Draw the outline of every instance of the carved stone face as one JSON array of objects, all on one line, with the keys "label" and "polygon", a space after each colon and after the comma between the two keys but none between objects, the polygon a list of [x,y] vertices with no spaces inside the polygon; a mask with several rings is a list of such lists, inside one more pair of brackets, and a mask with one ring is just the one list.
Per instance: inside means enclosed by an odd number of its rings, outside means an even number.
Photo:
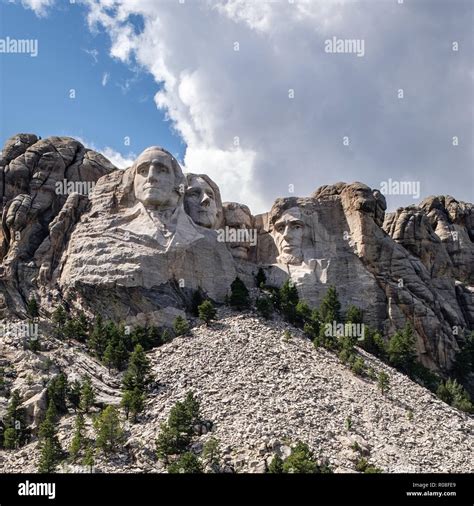
[{"label": "carved stone face", "polygon": [[186,189],[184,203],[186,212],[196,224],[208,228],[215,228],[217,220],[217,214],[218,212],[215,192],[208,183],[202,178],[198,176],[191,178]]},{"label": "carved stone face", "polygon": [[[225,220],[226,227],[230,229],[246,229],[250,230],[252,227],[252,217],[243,207],[231,207],[231,208],[224,206]],[[237,259],[241,259],[245,260],[248,259],[249,252],[251,245],[249,242],[233,242],[229,244],[232,256]]]},{"label": "carved stone face", "polygon": [[273,234],[279,253],[278,261],[282,263],[297,265],[303,261],[302,245],[303,241],[304,225],[299,208],[295,207],[285,211],[280,218],[277,219],[273,227]]},{"label": "carved stone face", "polygon": [[176,187],[175,175],[170,155],[158,149],[150,149],[144,151],[139,157],[135,163],[134,191],[136,199],[141,202],[147,207],[152,208],[163,208],[176,207],[178,203],[179,197]]}]

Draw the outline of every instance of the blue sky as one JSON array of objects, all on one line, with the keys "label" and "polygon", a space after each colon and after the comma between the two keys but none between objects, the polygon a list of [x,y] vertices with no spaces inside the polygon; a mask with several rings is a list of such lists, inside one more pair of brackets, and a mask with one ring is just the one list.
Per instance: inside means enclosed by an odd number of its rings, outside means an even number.
[{"label": "blue sky", "polygon": [[[18,132],[34,133],[43,137],[54,135],[65,135],[78,137],[101,148],[108,146],[126,157],[133,153],[138,154],[149,145],[163,144],[181,160],[185,146],[182,140],[173,130],[169,121],[165,121],[165,113],[155,106],[153,99],[158,87],[150,73],[136,65],[126,65],[109,56],[110,40],[102,28],[92,33],[87,27],[85,7],[78,4],[69,6],[69,2],[48,11],[46,16],[38,17],[33,10],[25,9],[22,5],[4,2],[1,7],[1,37],[9,36],[21,39],[38,39],[38,57],[32,57],[27,54],[4,54],[0,56],[1,73],[0,86],[1,113],[0,136],[2,142]],[[76,99],[69,98],[69,89],[75,89]],[[130,146],[123,145],[125,137],[130,137]],[[140,17],[133,20],[140,29]]]},{"label": "blue sky", "polygon": [[[430,195],[449,194],[461,200],[474,200],[474,49],[473,26],[474,4],[472,0],[349,0],[266,0],[97,0],[0,0],[1,18],[0,37],[38,38],[39,53],[36,59],[24,54],[0,54],[1,143],[17,132],[79,137],[87,146],[101,151],[122,167],[147,146],[160,144],[177,156],[186,171],[207,174],[218,183],[224,200],[246,203],[254,213],[267,211],[277,197],[292,195],[307,196],[323,184],[360,181],[380,190],[388,181],[418,183],[419,195],[386,193],[389,209],[418,203]],[[327,52],[326,41],[332,38],[363,41],[365,54]],[[69,99],[69,89],[76,91],[76,99]]]}]

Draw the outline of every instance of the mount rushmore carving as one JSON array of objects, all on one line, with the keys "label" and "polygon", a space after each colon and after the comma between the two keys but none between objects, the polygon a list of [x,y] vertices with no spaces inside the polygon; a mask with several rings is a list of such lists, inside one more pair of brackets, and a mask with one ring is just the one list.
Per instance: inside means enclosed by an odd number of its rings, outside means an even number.
[{"label": "mount rushmore carving", "polygon": [[[410,321],[416,333],[419,358],[426,366],[439,370],[450,370],[464,331],[474,327],[474,206],[448,197],[430,197],[418,205],[387,213],[384,195],[361,183],[339,183],[319,188],[309,197],[278,198],[269,212],[254,216],[245,204],[222,201],[218,186],[206,174],[185,174],[171,153],[160,147],[148,147],[127,170],[118,170],[104,156],[87,149],[73,138],[57,137],[42,139],[30,134],[19,134],[6,141],[0,162],[0,193],[2,197],[2,229],[0,233],[0,308],[2,317],[25,317],[26,300],[34,293],[45,312],[64,302],[68,307],[128,322],[150,322],[164,326],[187,309],[196,290],[222,304],[234,279],[239,276],[249,288],[255,287],[254,278],[259,268],[264,270],[269,285],[280,286],[289,278],[296,284],[301,297],[311,305],[317,305],[331,284],[337,288],[343,308],[353,303],[363,309],[365,321],[389,335]],[[90,194],[79,189],[94,187]]]}]

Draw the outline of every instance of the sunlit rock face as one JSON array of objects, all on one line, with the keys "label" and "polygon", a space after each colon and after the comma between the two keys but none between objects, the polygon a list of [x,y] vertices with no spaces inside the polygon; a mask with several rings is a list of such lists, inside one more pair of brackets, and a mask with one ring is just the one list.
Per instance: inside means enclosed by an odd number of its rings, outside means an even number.
[{"label": "sunlit rock face", "polygon": [[187,213],[195,223],[206,228],[217,229],[221,227],[223,222],[223,208],[219,188],[206,174],[194,174],[188,173],[186,176],[186,183],[184,201],[184,206]]},{"label": "sunlit rock face", "polygon": [[223,206],[224,210],[224,220],[227,243],[233,257],[237,260],[249,260],[252,258],[251,253],[251,249],[256,246],[256,231],[254,228],[254,219],[249,208],[245,205],[234,202],[225,202]]},{"label": "sunlit rock face", "polygon": [[76,227],[63,258],[59,284],[66,294],[79,290],[85,294],[84,286],[118,294],[119,300],[116,308],[106,308],[108,302],[104,299],[104,311],[109,311],[115,317],[124,310],[133,315],[148,314],[155,324],[169,320],[169,307],[184,308],[195,290],[201,290],[217,301],[223,301],[235,274],[232,258],[225,244],[217,241],[217,233],[194,222],[184,209],[186,180],[178,163],[165,149],[152,147],[144,151],[127,171],[117,171],[101,179],[91,198],[91,208]]},{"label": "sunlit rock face", "polygon": [[37,278],[41,275],[42,282],[48,282],[66,245],[69,234],[88,204],[88,194],[100,177],[117,169],[100,154],[86,148],[80,142],[68,137],[51,137],[43,140],[32,134],[16,134],[5,143],[0,160],[0,192],[2,207],[2,226],[0,232],[0,306],[15,314],[24,314],[24,303],[37,287]]},{"label": "sunlit rock face", "polygon": [[267,276],[267,284],[279,287],[289,278],[296,284],[300,298],[317,307],[331,285],[336,287],[344,312],[351,303],[363,309],[365,323],[382,330],[387,337],[410,321],[416,333],[418,356],[425,365],[442,371],[451,368],[465,332],[474,327],[474,205],[443,196],[426,198],[421,204],[387,213],[384,195],[362,183],[338,183],[318,188],[310,197],[277,198],[269,212],[254,216],[246,205],[233,202],[222,203],[218,186],[205,174],[185,174],[171,153],[156,145],[146,149],[127,170],[118,170],[99,154],[86,149],[74,139],[54,137],[42,140],[31,134],[19,134],[6,142],[1,160],[2,227],[0,233],[0,316],[25,315],[25,301],[34,293],[46,311],[62,303],[116,320],[169,325],[176,316],[189,308],[192,295],[198,290],[218,303],[223,303],[237,274],[249,288],[255,287],[254,276],[261,267]]}]

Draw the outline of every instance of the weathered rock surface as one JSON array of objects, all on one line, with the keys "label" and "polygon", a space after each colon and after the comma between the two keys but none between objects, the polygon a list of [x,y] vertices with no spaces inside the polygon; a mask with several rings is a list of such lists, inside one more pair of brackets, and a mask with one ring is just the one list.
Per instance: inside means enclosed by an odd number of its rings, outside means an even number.
[{"label": "weathered rock surface", "polygon": [[[465,333],[474,328],[474,205],[457,201],[451,197],[428,197],[421,204],[387,214],[384,195],[361,183],[339,183],[319,188],[310,197],[277,199],[270,212],[255,217],[243,203],[222,203],[217,185],[204,175],[184,175],[176,159],[164,149],[156,146],[146,149],[127,171],[115,169],[106,159],[72,139],[55,137],[39,141],[35,135],[21,134],[7,141],[2,153],[0,187],[3,200],[2,230],[0,240],[0,316],[25,315],[25,301],[35,293],[46,313],[64,301],[67,306],[121,321],[170,325],[175,316],[188,309],[197,289],[218,303],[223,302],[237,274],[251,289],[258,267],[264,268],[268,283],[279,286],[290,277],[303,299],[313,306],[319,305],[330,284],[336,286],[344,311],[351,303],[363,308],[365,322],[382,330],[386,338],[409,322],[415,331],[418,356],[423,364],[445,375],[452,367]],[[93,191],[71,193],[68,188],[88,190],[87,184],[95,185]]]},{"label": "weathered rock surface", "polygon": [[2,229],[0,233],[0,285],[3,307],[7,306],[10,314],[24,314],[24,301],[39,287],[36,280],[40,267],[42,272],[42,281],[49,278],[67,242],[70,231],[87,204],[87,194],[100,177],[117,169],[100,154],[85,148],[81,143],[69,137],[52,137],[42,140],[31,134],[19,134],[6,141],[0,160],[0,195],[2,203]]},{"label": "weathered rock surface", "polygon": [[[287,456],[295,440],[304,441],[337,472],[354,472],[358,453],[351,448],[356,441],[371,463],[386,472],[474,472],[472,455],[474,422],[472,417],[443,403],[430,392],[363,351],[365,360],[377,373],[383,370],[390,376],[391,389],[384,397],[374,381],[357,377],[333,354],[323,349],[317,349],[294,328],[280,321],[266,322],[252,314],[238,314],[225,310],[219,310],[220,320],[209,327],[196,327],[188,337],[179,338],[147,354],[152,364],[153,378],[144,412],[136,424],[126,426],[128,440],[119,454],[108,460],[98,457],[95,468],[97,472],[163,472],[165,467],[156,460],[154,444],[161,422],[165,421],[172,406],[192,389],[200,400],[204,422],[196,437],[195,451],[211,436],[219,438],[227,472],[263,472],[275,454]],[[52,339],[48,351],[39,354],[39,362],[49,357],[72,378],[76,375],[90,377],[101,396],[110,403],[119,403],[118,377],[86,355],[80,347],[71,348]],[[0,472],[34,472],[39,455],[36,441],[16,451],[3,452],[0,458]],[[64,449],[70,444],[73,432],[73,415],[62,417],[59,437]],[[12,364],[18,372],[32,369],[26,355]],[[11,340],[2,340],[3,349],[13,356],[18,352]],[[94,435],[90,417],[86,417],[88,436]],[[14,387],[23,388],[24,380],[17,378]],[[35,383],[43,373],[38,369],[34,374]],[[350,431],[345,427],[349,417],[352,423]],[[283,333],[288,329],[292,337],[288,340]]]}]

